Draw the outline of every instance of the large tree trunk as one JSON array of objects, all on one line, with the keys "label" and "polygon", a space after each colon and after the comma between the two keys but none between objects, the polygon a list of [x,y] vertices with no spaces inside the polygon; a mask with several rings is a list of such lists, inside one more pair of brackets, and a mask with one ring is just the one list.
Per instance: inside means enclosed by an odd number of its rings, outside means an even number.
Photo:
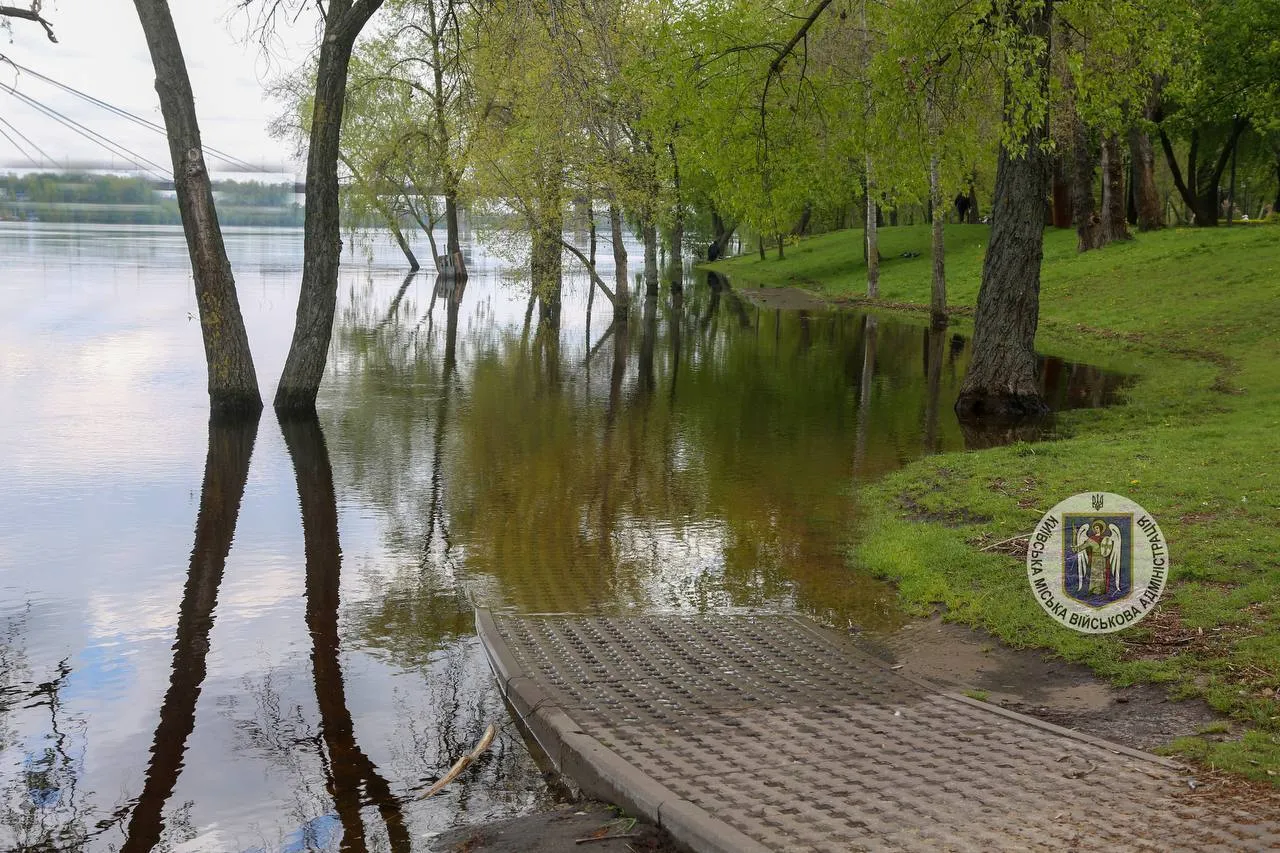
[{"label": "large tree trunk", "polygon": [[143,787],[129,820],[121,853],[141,853],[155,849],[164,827],[163,812],[180,775],[188,739],[194,728],[196,708],[207,669],[207,660],[219,589],[234,535],[259,422],[258,418],[224,418],[215,412],[210,419],[208,429],[208,450],[188,574],[179,611],[170,680],[160,710]]},{"label": "large tree trunk", "polygon": [[1155,178],[1155,166],[1154,151],[1149,135],[1141,128],[1135,125],[1129,129],[1129,142],[1132,166],[1132,189],[1139,230],[1144,232],[1159,229],[1164,226],[1160,200]]},{"label": "large tree trunk", "polygon": [[945,245],[943,225],[944,208],[942,202],[940,175],[940,157],[935,148],[930,161],[929,181],[932,219],[931,232],[932,274],[931,301],[931,322],[936,329],[947,326],[945,264]]},{"label": "large tree trunk", "polygon": [[384,0],[331,0],[326,16],[317,69],[308,155],[304,217],[304,254],[302,279],[293,337],[273,405],[278,412],[313,412],[324,369],[334,321],[341,246],[337,165],[348,68],[354,42],[366,22]]},{"label": "large tree trunk", "polygon": [[713,232],[713,241],[708,250],[708,261],[713,261],[726,256],[729,243],[737,226],[728,226],[717,211],[713,207],[711,213]]},{"label": "large tree trunk", "polygon": [[216,214],[209,175],[205,163],[192,92],[180,44],[166,0],[134,0],[156,73],[155,87],[160,100],[172,160],[174,183],[193,273],[207,368],[207,382],[211,411],[222,414],[237,413],[257,415],[263,405],[233,277]]},{"label": "large tree trunk", "polygon": [[874,200],[875,188],[872,158],[867,154],[866,161],[866,189],[865,234],[865,251],[867,267],[867,298],[877,298],[879,294],[878,286],[879,282],[878,224],[879,210]]},{"label": "large tree trunk", "polygon": [[465,278],[467,274],[465,262],[460,245],[458,208],[456,185],[457,180],[451,171],[445,180],[451,185],[445,194],[445,216],[447,232],[447,255],[449,260],[448,269],[455,277]]},{"label": "large tree trunk", "polygon": [[1121,145],[1117,134],[1109,133],[1104,136],[1102,144],[1102,168],[1103,180],[1102,203],[1102,239],[1104,244],[1132,238],[1127,226],[1125,207],[1124,180],[1124,168]]},{"label": "large tree trunk", "polygon": [[[1045,208],[1051,162],[1042,147],[1045,130],[1038,122],[1024,136],[1025,155],[1015,156],[1002,144],[999,156],[992,210],[992,225],[975,316],[973,353],[955,408],[961,419],[1030,417],[1044,414],[1047,409],[1038,388],[1034,345],[1037,326]],[[1048,40],[1051,6],[1045,3],[1022,22],[1025,34]],[[1048,47],[1023,70],[1045,90],[1048,74]]]}]

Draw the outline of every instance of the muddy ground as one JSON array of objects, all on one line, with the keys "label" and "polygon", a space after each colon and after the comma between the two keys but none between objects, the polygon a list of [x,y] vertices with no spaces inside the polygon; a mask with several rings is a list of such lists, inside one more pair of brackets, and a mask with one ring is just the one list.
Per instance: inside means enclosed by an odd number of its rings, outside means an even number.
[{"label": "muddy ground", "polygon": [[1183,735],[1195,734],[1208,724],[1223,719],[1202,701],[1171,701],[1163,687],[1148,684],[1119,688],[1097,678],[1084,666],[1048,659],[1039,651],[1009,649],[981,631],[943,622],[938,617],[910,624],[887,637],[862,636],[861,643],[904,673],[956,690],[975,692],[970,694],[1002,707],[1135,748],[1149,750]]}]

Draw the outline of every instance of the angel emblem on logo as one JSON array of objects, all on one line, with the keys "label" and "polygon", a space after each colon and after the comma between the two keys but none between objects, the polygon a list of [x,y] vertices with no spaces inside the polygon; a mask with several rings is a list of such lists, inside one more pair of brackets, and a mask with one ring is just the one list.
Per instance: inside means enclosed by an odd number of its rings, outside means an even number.
[{"label": "angel emblem on logo", "polygon": [[1132,563],[1132,542],[1133,518],[1131,514],[1068,514],[1064,515],[1063,588],[1068,597],[1092,607],[1099,607],[1127,598],[1133,592]]}]

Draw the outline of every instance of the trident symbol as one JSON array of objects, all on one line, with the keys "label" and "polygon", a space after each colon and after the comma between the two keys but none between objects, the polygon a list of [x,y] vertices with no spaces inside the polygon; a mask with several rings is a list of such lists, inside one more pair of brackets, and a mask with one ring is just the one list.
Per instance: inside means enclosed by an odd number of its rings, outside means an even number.
[{"label": "trident symbol", "polygon": [[1104,507],[1104,494],[1094,494],[1091,498],[1092,506],[1094,510],[1099,511]]}]

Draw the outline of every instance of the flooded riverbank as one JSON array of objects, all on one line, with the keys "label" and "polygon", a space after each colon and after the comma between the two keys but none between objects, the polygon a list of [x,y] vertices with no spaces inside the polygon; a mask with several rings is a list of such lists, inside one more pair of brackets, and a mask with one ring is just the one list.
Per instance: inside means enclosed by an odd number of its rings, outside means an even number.
[{"label": "flooded riverbank", "polygon": [[[412,799],[473,745],[488,724],[507,720],[472,632],[472,603],[524,611],[800,611],[835,626],[887,632],[904,622],[890,586],[850,574],[843,557],[860,515],[855,485],[927,453],[973,446],[950,412],[968,356],[964,339],[848,312],[770,310],[751,303],[725,281],[700,275],[637,306],[625,327],[587,310],[585,279],[570,278],[559,334],[539,330],[522,281],[502,276],[499,260],[472,246],[474,276],[463,286],[440,285],[430,276],[404,277],[394,245],[381,243],[347,256],[319,422],[279,424],[269,414],[253,429],[208,424],[202,353],[182,233],[176,229],[0,225],[0,394],[3,398],[0,510],[0,848],[231,850],[417,849],[449,825],[526,814],[550,801],[538,770],[509,726],[478,766],[437,799]],[[301,255],[300,232],[230,229],[227,239],[263,389],[274,388],[291,332]],[[1102,403],[1119,380],[1088,367],[1047,360],[1041,369],[1052,399],[1062,406]]]}]

